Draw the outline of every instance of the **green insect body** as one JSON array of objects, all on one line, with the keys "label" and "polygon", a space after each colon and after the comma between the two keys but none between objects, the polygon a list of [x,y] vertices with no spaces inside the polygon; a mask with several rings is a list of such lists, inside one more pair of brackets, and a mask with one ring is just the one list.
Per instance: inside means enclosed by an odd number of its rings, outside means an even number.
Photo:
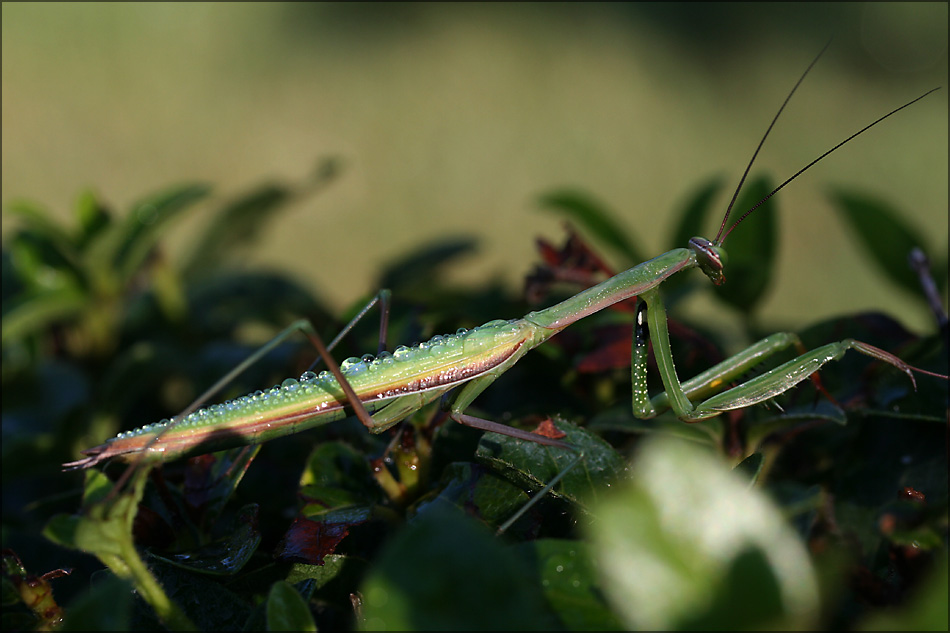
[{"label": "green insect body", "polygon": [[[454,334],[436,336],[413,347],[400,346],[391,353],[347,359],[339,367],[368,412],[384,411],[397,403],[417,410],[457,386],[479,377],[500,375],[527,353],[576,320],[659,285],[674,273],[698,266],[695,253],[688,249],[677,249],[628,270],[550,308],[528,314],[522,319],[493,321],[469,330],[462,329]],[[166,420],[120,434],[101,445],[82,451],[88,457],[66,466],[84,468],[115,457],[131,463],[144,451],[152,458],[163,461],[250,444],[261,443],[343,418],[347,416],[347,397],[334,376],[328,370],[316,374],[308,371],[298,379],[290,378],[273,387],[195,411],[174,422]],[[379,434],[403,419],[380,415],[369,430]]]}]

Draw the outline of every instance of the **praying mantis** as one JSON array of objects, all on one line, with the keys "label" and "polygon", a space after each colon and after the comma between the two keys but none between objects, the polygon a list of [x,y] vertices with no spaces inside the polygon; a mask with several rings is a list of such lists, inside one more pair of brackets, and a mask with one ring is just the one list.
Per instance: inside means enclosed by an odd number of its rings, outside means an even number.
[{"label": "praying mantis", "polygon": [[[298,320],[218,382],[181,415],[125,433],[84,451],[84,458],[63,465],[67,469],[87,469],[113,459],[127,463],[162,462],[276,439],[355,414],[371,433],[382,433],[418,410],[440,399],[449,417],[460,424],[556,448],[574,450],[571,445],[556,438],[522,430],[465,413],[478,396],[525,355],[577,321],[621,301],[638,297],[632,355],[633,413],[646,420],[669,408],[683,422],[696,422],[733,410],[763,403],[795,387],[826,364],[852,350],[894,366],[914,380],[914,372],[929,374],[874,346],[850,338],[806,351],[795,334],[777,332],[687,381],[680,381],[673,363],[665,307],[659,293],[665,280],[697,267],[717,286],[725,281],[726,253],[723,245],[733,230],[762,204],[812,166],[865,131],[930,94],[932,90],[882,116],[811,161],[729,225],[733,205],[762,146],[793,94],[818,60],[820,53],[796,82],[761,139],[740,180],[714,240],[694,236],[684,248],[675,249],[626,270],[549,308],[532,312],[519,319],[491,321],[473,329],[436,337],[412,347],[399,346],[392,353],[383,349],[389,292],[383,290],[378,297],[383,313],[379,353],[337,363],[329,353],[341,337],[325,346],[310,321]],[[310,339],[329,370],[286,379],[281,385],[202,408],[197,406],[280,342],[300,331]],[[763,374],[726,388],[764,360],[788,348],[796,348],[801,355]],[[665,391],[650,398],[646,384],[648,345],[650,341]],[[375,299],[344,330],[342,335],[375,304]],[[557,482],[552,479],[539,496]],[[578,452],[574,465],[584,457]]]}]

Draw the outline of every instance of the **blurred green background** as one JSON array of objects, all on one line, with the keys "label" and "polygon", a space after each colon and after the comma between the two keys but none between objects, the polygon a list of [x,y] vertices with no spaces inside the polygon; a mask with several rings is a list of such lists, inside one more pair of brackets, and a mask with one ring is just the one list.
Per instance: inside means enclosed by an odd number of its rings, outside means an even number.
[{"label": "blurred green background", "polygon": [[[324,157],[340,158],[343,172],[326,190],[301,200],[263,235],[246,264],[287,271],[339,308],[376,289],[381,265],[446,236],[475,236],[480,250],[451,271],[459,285],[500,277],[514,294],[536,257],[534,236],[561,241],[560,220],[537,211],[538,194],[567,185],[585,189],[604,202],[650,254],[666,250],[672,226],[667,218],[700,183],[717,174],[734,182],[790,86],[829,37],[835,42],[794,99],[760,158],[759,165],[781,180],[868,122],[947,80],[947,4],[707,4],[461,5],[419,4],[2,4],[2,202],[24,197],[41,202],[65,219],[81,189],[91,186],[118,210],[168,185],[197,180],[213,183],[220,201],[268,179],[299,181]],[[890,201],[931,241],[925,248],[946,258],[948,226],[948,92],[946,87],[837,153],[780,195],[781,249],[776,285],[760,316],[777,327],[796,327],[828,316],[866,309],[894,309],[903,292],[881,281],[832,210],[825,194],[831,185],[846,185]],[[202,218],[199,213],[176,228],[172,248],[184,248]],[[912,327],[931,330],[933,320],[923,312],[901,315]]]}]

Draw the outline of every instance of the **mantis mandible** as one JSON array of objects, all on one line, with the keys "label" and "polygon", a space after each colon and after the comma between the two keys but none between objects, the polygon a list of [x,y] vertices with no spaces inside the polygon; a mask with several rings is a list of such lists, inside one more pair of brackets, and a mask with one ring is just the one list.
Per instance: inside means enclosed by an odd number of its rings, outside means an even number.
[{"label": "mantis mandible", "polygon": [[[815,164],[868,129],[933,92],[936,88],[892,111],[842,141],[799,170],[726,228],[732,208],[756,157],[788,101],[822,54],[818,54],[795,84],[765,132],[741,178],[714,240],[694,236],[685,248],[674,249],[616,275],[560,303],[513,320],[496,320],[472,329],[434,338],[420,344],[336,363],[308,320],[295,322],[221,380],[178,417],[127,432],[83,452],[84,458],[64,465],[66,469],[89,468],[112,458],[131,463],[171,460],[271,440],[346,417],[352,410],[371,433],[383,432],[440,397],[450,417],[461,424],[558,448],[575,449],[562,441],[466,414],[466,409],[492,383],[528,353],[576,321],[625,299],[638,298],[632,358],[633,410],[636,417],[649,418],[669,408],[684,422],[693,422],[760,403],[787,391],[850,349],[885,362],[906,373],[914,381],[913,371],[925,373],[886,351],[849,338],[806,352],[796,334],[775,333],[687,381],[680,382],[673,365],[665,309],[658,291],[669,277],[697,267],[716,285],[723,283],[726,254],[723,246],[730,233],[761,204]],[[312,342],[330,371],[309,372],[269,389],[198,409],[198,405],[267,351],[295,332],[303,332]],[[766,373],[724,390],[731,383],[768,357],[790,347],[797,347],[801,355]],[[651,341],[665,392],[650,398],[646,388],[647,342]],[[387,291],[382,291],[384,324],[379,338],[384,343]],[[356,319],[375,303],[375,298]]]}]

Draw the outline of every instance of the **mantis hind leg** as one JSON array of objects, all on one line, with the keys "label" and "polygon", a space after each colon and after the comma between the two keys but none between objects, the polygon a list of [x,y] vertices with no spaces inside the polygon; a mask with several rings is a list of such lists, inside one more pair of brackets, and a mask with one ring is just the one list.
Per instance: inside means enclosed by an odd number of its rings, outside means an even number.
[{"label": "mantis hind leg", "polygon": [[445,403],[451,419],[466,426],[548,446],[569,450],[576,454],[575,458],[554,476],[520,508],[497,529],[497,534],[502,534],[558,484],[564,476],[580,463],[584,457],[583,452],[569,444],[553,438],[515,428],[510,426],[463,413],[464,411],[478,395],[488,387],[507,368],[507,362],[497,368],[497,373],[490,373],[466,384]]},{"label": "mantis hind leg", "polygon": [[341,385],[361,420],[368,428],[372,428],[369,415],[340,371],[339,366],[332,358],[329,353],[378,302],[381,309],[379,351],[385,350],[391,292],[386,289],[381,289],[354,317],[326,347],[309,319],[300,319],[290,324],[217,381],[190,404],[177,418],[185,417],[211,398],[252,365],[280,344],[298,332],[302,332],[311,342],[318,352],[318,358],[311,364],[310,369],[314,368],[322,359]]}]

